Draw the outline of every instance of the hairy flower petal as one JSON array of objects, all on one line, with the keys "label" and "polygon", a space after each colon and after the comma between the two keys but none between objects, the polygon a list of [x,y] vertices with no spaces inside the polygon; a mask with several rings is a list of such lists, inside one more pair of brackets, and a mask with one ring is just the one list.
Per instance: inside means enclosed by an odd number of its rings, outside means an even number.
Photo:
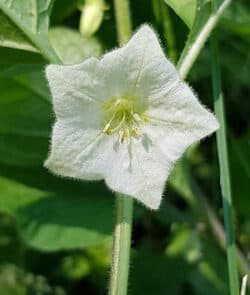
[{"label": "hairy flower petal", "polygon": [[144,133],[142,140],[135,139],[128,145],[121,145],[117,147],[117,152],[113,153],[112,154],[106,168],[105,179],[108,186],[114,190],[134,197],[142,203],[152,209],[156,209],[159,207],[165,185],[166,177],[169,173],[171,168],[167,159],[162,152],[160,148],[154,144],[148,136]]},{"label": "hairy flower petal", "polygon": [[219,127],[218,122],[212,113],[202,106],[190,88],[186,83],[179,81],[172,89],[151,102],[147,113],[150,121],[150,127],[147,128],[162,149],[172,162],[176,161],[180,157],[187,147],[216,131]]},{"label": "hairy flower petal", "polygon": [[106,137],[96,129],[92,128],[80,128],[78,124],[64,120],[59,120],[55,125],[53,129],[51,148],[51,152],[49,157],[45,163],[46,168],[47,167],[55,173],[62,176],[66,176],[79,179],[88,180],[103,179],[100,166],[100,159],[103,158],[104,162],[107,161],[107,154],[105,160],[104,157],[105,153],[103,153],[103,149],[105,149],[105,145],[109,143]]},{"label": "hairy flower petal", "polygon": [[53,129],[50,155],[45,165],[56,174],[84,180],[104,179],[108,186],[115,191],[133,197],[152,209],[158,209],[163,194],[166,180],[170,173],[175,161],[180,158],[187,147],[213,132],[219,127],[216,119],[198,100],[188,85],[181,81],[177,71],[171,63],[166,59],[156,35],[149,26],[144,25],[134,35],[125,46],[104,55],[101,59],[91,58],[78,65],[65,66],[51,65],[47,67],[46,72],[51,90],[55,112],[57,120]]},{"label": "hairy flower petal", "polygon": [[54,108],[57,118],[76,118],[77,116],[82,117],[89,112],[88,105],[92,107],[93,111],[98,110],[98,99],[100,95],[99,90],[102,82],[96,78],[95,71],[99,62],[96,58],[90,58],[80,64],[74,65],[49,65],[46,69],[46,74],[52,94]]}]

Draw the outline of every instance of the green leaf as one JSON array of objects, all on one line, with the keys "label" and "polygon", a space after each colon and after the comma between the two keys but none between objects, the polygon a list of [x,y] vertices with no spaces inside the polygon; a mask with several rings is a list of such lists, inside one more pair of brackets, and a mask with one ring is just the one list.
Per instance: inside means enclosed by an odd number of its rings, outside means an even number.
[{"label": "green leaf", "polygon": [[0,122],[1,120],[0,129],[1,133],[17,134],[27,136],[27,135],[32,136],[48,137],[50,133],[50,125],[52,122],[52,117],[50,104],[43,98],[33,91],[25,87],[14,80],[10,79],[1,79],[1,84],[0,89],[1,95],[0,106]]},{"label": "green leaf", "polygon": [[0,162],[6,164],[10,165],[19,166],[32,167],[41,166],[48,153],[48,141],[41,137],[33,136],[24,136],[9,134],[0,134]]},{"label": "green leaf", "polygon": [[[18,35],[22,36],[25,35],[30,42],[49,60],[55,62],[60,62],[49,42],[48,36],[49,16],[51,11],[52,5],[52,1],[48,0],[28,0],[24,1],[14,0],[0,0],[0,8],[5,15],[10,19],[17,28],[13,29],[15,30],[15,36]],[[13,28],[10,23],[7,26],[10,35]],[[2,34],[5,36],[7,32],[5,26],[4,28],[5,32]],[[19,47],[17,41],[15,44],[15,48]],[[21,32],[19,35],[17,27]],[[25,45],[19,45],[22,47]],[[16,36],[14,39],[16,40]]]},{"label": "green leaf", "polygon": [[71,64],[78,63],[91,56],[100,56],[102,52],[102,48],[96,38],[92,37],[87,38],[83,36],[78,32],[74,30],[63,27],[57,27],[50,30],[49,33],[50,40],[56,52],[63,62],[67,64]]},{"label": "green leaf", "polygon": [[21,50],[13,48],[3,47],[0,46],[0,70],[1,72],[3,66],[6,67],[4,66],[12,67],[14,63],[15,64],[31,64],[29,65],[38,64],[45,64],[45,61],[43,57],[37,52],[37,53],[29,51]]},{"label": "green leaf", "polygon": [[175,12],[184,22],[189,28],[191,28],[193,24],[195,18],[196,6],[196,0],[177,0],[179,1],[173,0],[164,0]]},{"label": "green leaf", "polygon": [[9,18],[0,11],[0,46],[13,48],[37,52],[37,48],[32,45],[32,44],[28,39]]},{"label": "green leaf", "polygon": [[[20,72],[14,76],[14,80],[18,82],[19,84],[24,86],[27,89],[33,94],[34,92],[38,97],[38,98],[42,99],[50,103],[51,99],[47,81],[45,77],[44,68],[45,67],[30,68],[28,67],[26,72],[24,72],[25,68],[25,64],[24,66],[20,68],[23,68],[23,72]],[[47,113],[43,111],[42,115],[47,118],[50,113],[47,108]],[[50,109],[51,111],[51,107],[50,105]]]},{"label": "green leaf", "polygon": [[[43,88],[45,84],[41,79],[37,79],[37,76],[41,75],[41,72],[35,72],[27,74],[20,74],[15,76],[15,80],[8,78],[0,78],[0,90],[1,94],[0,105],[0,162],[7,164],[18,166],[37,166],[42,164],[47,155],[51,125],[53,120],[51,106],[48,100],[49,98],[48,89],[46,95],[46,89]],[[34,89],[28,86],[33,84]]]},{"label": "green leaf", "polygon": [[[16,174],[20,179],[19,174],[24,174],[26,184],[16,180],[0,177],[0,210],[9,213],[15,217],[22,237],[25,242],[33,247],[48,251],[55,251],[65,249],[69,249],[82,248],[100,244],[102,243],[104,239],[109,238],[112,227],[112,199],[102,184],[90,185],[86,184],[82,185],[66,180],[61,180],[48,174],[43,171],[33,170],[23,170],[17,169]],[[12,177],[15,173],[13,167],[10,172]],[[5,167],[1,167],[2,174]]]}]

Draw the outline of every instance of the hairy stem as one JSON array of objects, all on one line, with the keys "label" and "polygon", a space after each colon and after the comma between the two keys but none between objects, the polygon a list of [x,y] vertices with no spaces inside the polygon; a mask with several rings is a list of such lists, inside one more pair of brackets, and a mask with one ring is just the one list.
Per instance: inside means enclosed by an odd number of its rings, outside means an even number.
[{"label": "hairy stem", "polygon": [[[133,200],[131,197],[118,194],[116,196],[116,219],[115,228],[113,236],[113,247],[112,258],[111,273],[109,293],[111,295],[127,295],[127,290],[128,282],[130,253],[131,235],[132,228],[133,210]],[[131,24],[130,15],[129,4],[127,0],[114,0],[116,21],[117,25],[118,38],[120,45],[124,44],[127,41],[131,34]]]},{"label": "hairy stem", "polygon": [[116,195],[116,224],[114,234],[112,265],[110,287],[110,295],[126,295],[127,293],[128,276],[129,270],[130,243],[131,239],[132,219],[133,203],[133,199],[127,196]]}]

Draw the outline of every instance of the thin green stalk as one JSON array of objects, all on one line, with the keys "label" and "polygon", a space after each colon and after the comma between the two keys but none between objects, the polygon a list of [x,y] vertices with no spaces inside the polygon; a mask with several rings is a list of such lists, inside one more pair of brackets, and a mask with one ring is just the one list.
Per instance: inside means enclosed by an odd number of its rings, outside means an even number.
[{"label": "thin green stalk", "polygon": [[186,78],[198,56],[203,47],[210,35],[212,31],[215,27],[224,11],[229,5],[231,1],[232,0],[224,0],[223,2],[216,11],[211,15],[206,23],[201,30],[196,38],[194,43],[190,45],[190,46],[185,57],[181,59],[178,63],[177,67],[178,67],[181,78],[184,79]]},{"label": "thin green stalk", "polygon": [[248,276],[249,275],[245,275],[242,280],[241,292],[240,295],[246,295],[247,284]]},{"label": "thin green stalk", "polygon": [[116,19],[117,29],[119,44],[121,45],[125,43],[129,38],[131,34],[131,24],[130,11],[129,4],[128,0],[114,0],[115,15]]},{"label": "thin green stalk", "polygon": [[224,214],[225,231],[226,235],[227,254],[229,275],[230,287],[230,295],[239,295],[239,283],[237,267],[236,256],[235,243],[233,225],[232,210],[233,208],[232,203],[232,199],[230,177],[229,167],[228,152],[226,136],[226,124],[225,117],[224,102],[223,95],[221,87],[221,78],[218,53],[218,48],[216,32],[213,33],[211,40],[212,73],[214,104],[215,113],[220,123],[220,128],[217,132],[217,146],[219,159],[220,173],[220,182],[222,195]]},{"label": "thin green stalk", "polygon": [[129,270],[129,263],[131,236],[132,220],[133,204],[133,200],[131,197],[119,195],[117,193],[116,200],[116,224],[114,234],[112,267],[111,271],[110,290],[110,295],[126,295],[127,293],[128,278]]},{"label": "thin green stalk", "polygon": [[[129,267],[130,249],[131,243],[131,236],[133,213],[133,199],[130,197],[117,194],[116,197],[116,219],[115,228],[113,236],[113,247],[112,258],[111,273],[109,293],[111,295],[127,295],[127,290],[128,283]],[[131,34],[131,24],[130,15],[129,4],[128,0],[114,0],[115,12],[117,27],[118,34],[118,38],[120,45],[124,44],[129,38]]]}]

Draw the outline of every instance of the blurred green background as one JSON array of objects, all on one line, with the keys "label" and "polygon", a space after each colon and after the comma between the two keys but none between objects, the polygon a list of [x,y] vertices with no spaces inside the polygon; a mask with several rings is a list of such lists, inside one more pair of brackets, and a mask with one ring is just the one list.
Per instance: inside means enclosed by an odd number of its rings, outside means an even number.
[{"label": "blurred green background", "polygon": [[[114,196],[102,182],[82,183],[53,176],[43,168],[43,162],[47,155],[52,124],[54,120],[47,83],[44,76],[44,61],[39,54],[31,51],[25,37],[19,33],[19,44],[23,44],[22,51],[15,45],[16,39],[9,33],[10,40],[6,41],[4,32],[14,32],[13,25],[1,11],[0,19],[0,212],[0,295],[91,294],[96,295],[107,294],[114,215]],[[152,212],[137,203],[135,207],[132,246],[129,294],[157,295],[170,294],[189,294],[206,295],[229,294],[226,258],[222,233],[223,216],[219,184],[219,171],[215,140],[214,135],[189,150],[184,159],[178,162],[168,183],[161,209],[157,212]],[[250,4],[248,0],[239,0],[233,2],[222,18],[218,26],[222,80],[225,98],[232,181],[236,238],[241,276],[249,270],[250,248],[250,39]],[[51,15],[50,41],[58,55],[66,63],[75,63],[93,55],[98,56],[117,45],[113,3],[109,0],[99,1],[100,9],[90,24],[85,25],[83,18],[80,34],[79,25],[86,2],[77,0],[66,1],[56,0]],[[167,6],[163,0],[136,0],[131,2],[133,29],[146,22],[152,25],[159,34],[167,55],[176,63],[185,44],[193,17],[192,10],[187,10],[183,18],[179,18],[179,11]],[[187,78],[203,103],[212,109],[213,105],[211,77],[211,57],[208,42]]]}]

